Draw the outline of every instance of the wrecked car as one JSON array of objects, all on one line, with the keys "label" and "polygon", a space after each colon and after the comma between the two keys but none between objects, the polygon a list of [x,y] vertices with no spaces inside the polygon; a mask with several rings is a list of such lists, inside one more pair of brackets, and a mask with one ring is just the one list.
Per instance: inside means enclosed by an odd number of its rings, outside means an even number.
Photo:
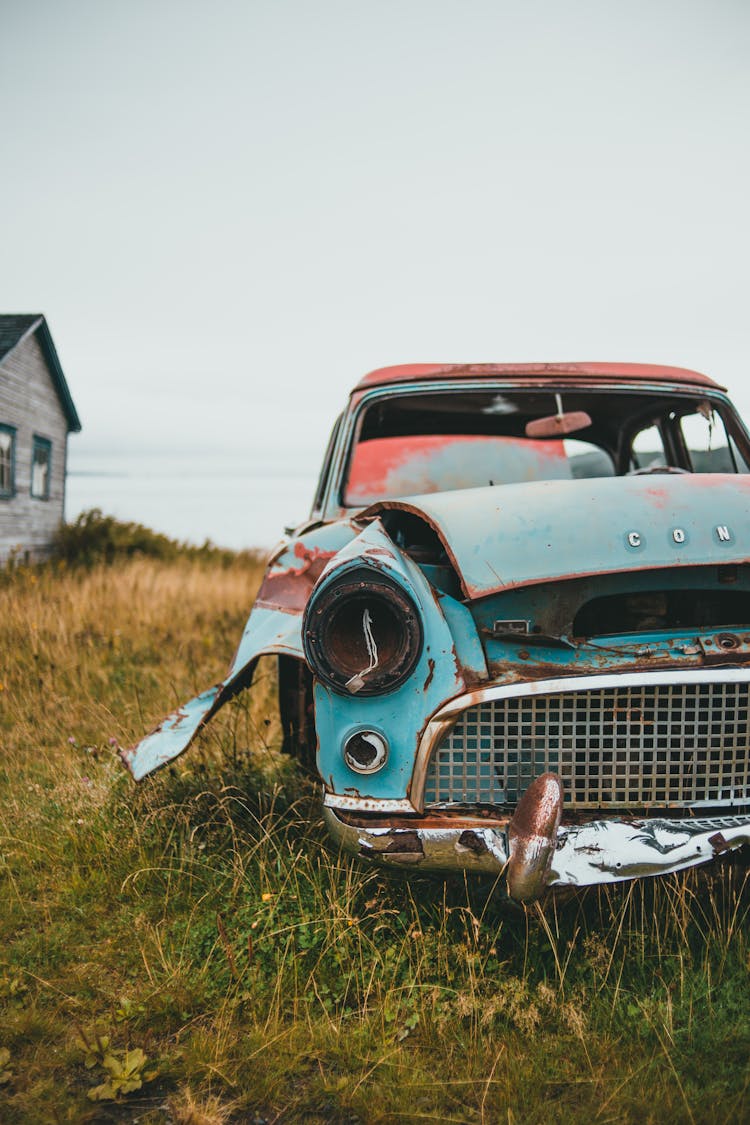
[{"label": "wrecked car", "polygon": [[284,747],[320,773],[326,825],[345,848],[388,865],[443,872],[460,871],[501,875],[510,898],[529,903],[550,890],[666,874],[707,862],[750,841],[750,439],[724,389],[704,375],[678,368],[625,364],[405,365],[374,371],[355,387],[330,439],[309,520],[287,536],[273,553],[228,676],[167,718],[124,758],[137,780],[180,755],[221,706],[249,684],[260,656],[277,657]]}]

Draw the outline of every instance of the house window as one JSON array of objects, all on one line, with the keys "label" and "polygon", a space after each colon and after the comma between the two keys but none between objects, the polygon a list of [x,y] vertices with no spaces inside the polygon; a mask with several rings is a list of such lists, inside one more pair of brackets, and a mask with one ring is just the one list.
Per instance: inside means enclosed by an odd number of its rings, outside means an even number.
[{"label": "house window", "polygon": [[15,461],[15,436],[16,432],[14,427],[0,423],[0,498],[9,498],[14,495],[15,487],[14,477]]},{"label": "house window", "polygon": [[34,435],[33,439],[31,481],[31,497],[48,501],[50,492],[51,456],[51,442],[44,438]]}]

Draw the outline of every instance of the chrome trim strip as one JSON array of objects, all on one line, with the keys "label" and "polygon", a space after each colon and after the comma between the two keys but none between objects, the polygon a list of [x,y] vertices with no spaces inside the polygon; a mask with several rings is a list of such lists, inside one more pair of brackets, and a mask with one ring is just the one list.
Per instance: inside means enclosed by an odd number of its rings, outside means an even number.
[{"label": "chrome trim strip", "polygon": [[386,813],[399,813],[414,814],[418,811],[409,799],[403,798],[382,799],[367,797],[356,797],[331,793],[326,791],[324,795],[323,807],[340,809],[355,812]]},{"label": "chrome trim strip", "polygon": [[750,668],[725,667],[717,666],[709,669],[663,670],[648,672],[622,672],[517,682],[510,684],[493,684],[454,697],[436,711],[426,725],[416,755],[410,793],[414,807],[420,812],[424,812],[424,791],[428,766],[434,750],[462,713],[469,708],[484,703],[507,698],[577,692],[622,686],[642,686],[668,684],[696,684],[717,682],[734,683],[750,682]]}]

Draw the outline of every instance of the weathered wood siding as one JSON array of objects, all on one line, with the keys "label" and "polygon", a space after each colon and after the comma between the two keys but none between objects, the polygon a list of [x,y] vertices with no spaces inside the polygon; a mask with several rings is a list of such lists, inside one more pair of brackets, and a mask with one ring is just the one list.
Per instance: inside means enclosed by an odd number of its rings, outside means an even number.
[{"label": "weathered wood siding", "polygon": [[[0,499],[0,563],[15,552],[22,558],[41,558],[48,554],[53,535],[63,517],[67,443],[67,420],[41,350],[35,337],[31,336],[19,344],[0,364],[0,422],[16,427],[15,494],[12,498]],[[32,440],[34,435],[48,439],[52,444],[49,500],[31,497]]]}]

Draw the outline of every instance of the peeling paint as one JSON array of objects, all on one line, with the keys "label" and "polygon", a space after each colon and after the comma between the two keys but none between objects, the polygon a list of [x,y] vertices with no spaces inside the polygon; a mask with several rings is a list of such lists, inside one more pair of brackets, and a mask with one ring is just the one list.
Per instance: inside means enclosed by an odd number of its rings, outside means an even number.
[{"label": "peeling paint", "polygon": [[325,550],[318,547],[308,547],[300,540],[295,543],[290,551],[286,551],[268,571],[257,595],[256,605],[261,607],[280,610],[281,612],[301,614],[306,606],[313,588],[330,560],[337,554],[337,550]]}]

